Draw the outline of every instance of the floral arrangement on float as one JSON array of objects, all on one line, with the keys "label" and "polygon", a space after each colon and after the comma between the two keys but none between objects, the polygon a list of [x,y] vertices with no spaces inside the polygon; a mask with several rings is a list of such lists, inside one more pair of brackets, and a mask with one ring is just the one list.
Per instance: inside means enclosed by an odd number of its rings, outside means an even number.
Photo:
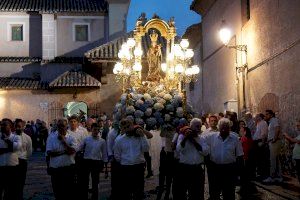
[{"label": "floral arrangement on float", "polygon": [[184,103],[184,96],[174,90],[170,92],[164,92],[164,91],[152,93],[140,93],[134,91],[122,94],[119,102],[115,105],[114,114],[114,120],[119,121],[123,118],[127,118],[144,127],[148,130],[156,130],[161,128],[165,128],[171,125],[171,126],[176,127],[179,123],[180,119],[184,118],[188,120],[192,118],[194,114],[190,105]]}]

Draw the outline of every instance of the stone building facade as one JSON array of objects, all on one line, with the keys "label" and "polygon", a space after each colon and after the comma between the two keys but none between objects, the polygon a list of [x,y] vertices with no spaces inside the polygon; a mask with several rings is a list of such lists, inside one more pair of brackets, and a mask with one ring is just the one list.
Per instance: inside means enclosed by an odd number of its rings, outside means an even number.
[{"label": "stone building facade", "polygon": [[130,0],[123,0],[119,1],[113,0],[47,0],[43,1],[29,0],[2,0],[0,4],[0,101],[0,118],[6,117],[13,118],[22,117],[26,120],[34,120],[38,118],[49,123],[56,118],[64,116],[64,110],[69,102],[84,102],[87,106],[87,114],[100,114],[100,112],[111,112],[113,106],[121,92],[119,87],[112,77],[106,76],[106,82],[102,77],[102,66],[97,67],[91,71],[93,65],[84,57],[84,53],[126,33],[126,21]]},{"label": "stone building facade", "polygon": [[[204,89],[201,93],[202,111],[215,113],[216,112],[224,111],[228,105],[227,109],[234,109],[234,102],[237,101],[236,110],[240,114],[246,111],[250,111],[253,113],[263,112],[267,109],[273,109],[282,121],[284,127],[290,126],[296,119],[300,117],[300,81],[299,77],[300,73],[299,61],[300,49],[300,24],[297,22],[300,17],[300,2],[292,0],[280,1],[266,0],[262,1],[258,0],[194,0],[190,8],[202,16],[202,33],[201,37],[202,55],[201,63],[202,67],[201,75],[203,80],[201,88],[195,88],[195,90]],[[218,34],[224,19],[226,24],[231,30],[233,36],[227,45],[247,45],[247,53],[226,47],[219,41]],[[247,64],[245,71],[235,69]]]}]

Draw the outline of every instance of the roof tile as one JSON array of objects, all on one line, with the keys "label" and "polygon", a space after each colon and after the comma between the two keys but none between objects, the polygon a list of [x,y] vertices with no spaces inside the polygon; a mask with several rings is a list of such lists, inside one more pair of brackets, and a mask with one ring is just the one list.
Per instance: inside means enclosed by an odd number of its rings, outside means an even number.
[{"label": "roof tile", "polygon": [[47,13],[68,12],[107,12],[108,8],[108,3],[104,0],[1,0],[0,3],[0,11],[12,11],[19,12],[34,11]]},{"label": "roof tile", "polygon": [[101,83],[96,79],[90,75],[82,71],[67,71],[58,77],[48,85],[52,88],[69,87],[100,87],[101,85]]}]

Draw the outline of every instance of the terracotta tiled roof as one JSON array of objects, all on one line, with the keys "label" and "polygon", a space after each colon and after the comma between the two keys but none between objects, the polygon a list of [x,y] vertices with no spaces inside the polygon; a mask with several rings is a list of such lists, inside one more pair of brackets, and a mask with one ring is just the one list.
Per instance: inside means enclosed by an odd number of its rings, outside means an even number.
[{"label": "terracotta tiled roof", "polygon": [[28,62],[32,62],[55,63],[83,63],[84,61],[84,57],[55,57],[55,59],[51,60],[44,60],[40,57],[0,57],[0,64],[1,62],[8,63],[13,63],[24,62],[24,63]]},{"label": "terracotta tiled roof", "polygon": [[69,12],[107,12],[108,5],[106,1],[107,0],[0,0],[0,11],[15,12],[19,12],[36,11],[46,13]]},{"label": "terracotta tiled roof", "polygon": [[[106,60],[114,60],[114,61],[118,60],[118,53],[121,48],[122,44],[127,40],[127,38],[133,37],[133,32],[130,32],[125,35],[100,46],[93,49],[85,53],[85,55],[90,61],[102,59]],[[151,41],[149,36],[147,33],[142,39],[142,47],[143,53],[145,56],[148,50],[151,45]],[[159,37],[159,43],[163,45],[162,52],[163,56],[165,55],[166,49],[166,41],[163,37]],[[176,40],[178,39],[177,37]]]},{"label": "terracotta tiled roof", "polygon": [[42,81],[27,78],[23,78],[5,77],[0,77],[0,88],[3,89],[9,90],[10,89],[14,89],[31,90],[46,89],[48,88],[48,84],[46,83],[40,82]]},{"label": "terracotta tiled roof", "polygon": [[42,60],[42,58],[38,57],[0,57],[0,62],[41,62]]},{"label": "terracotta tiled roof", "polygon": [[80,71],[67,71],[58,77],[48,85],[51,88],[71,87],[100,87],[101,85],[101,83],[96,79],[90,75],[84,72]]}]

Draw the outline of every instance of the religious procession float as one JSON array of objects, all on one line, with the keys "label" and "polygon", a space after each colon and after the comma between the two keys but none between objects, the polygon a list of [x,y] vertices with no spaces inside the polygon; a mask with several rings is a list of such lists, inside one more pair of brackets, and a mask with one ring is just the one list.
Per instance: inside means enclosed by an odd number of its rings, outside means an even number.
[{"label": "religious procession float", "polygon": [[193,117],[194,113],[192,109],[188,104],[186,99],[185,84],[195,80],[199,71],[199,67],[193,64],[193,59],[194,53],[192,49],[189,49],[189,43],[187,39],[181,39],[176,36],[176,30],[175,23],[173,18],[166,22],[155,15],[152,19],[148,21],[143,13],[136,22],[136,26],[131,37],[124,43],[118,53],[119,60],[114,67],[113,72],[116,76],[117,81],[122,85],[123,93],[120,98],[120,101],[116,104],[114,112],[114,120],[118,121],[125,117],[144,127],[148,130],[170,130],[177,126],[180,120],[186,119],[188,121]]}]

